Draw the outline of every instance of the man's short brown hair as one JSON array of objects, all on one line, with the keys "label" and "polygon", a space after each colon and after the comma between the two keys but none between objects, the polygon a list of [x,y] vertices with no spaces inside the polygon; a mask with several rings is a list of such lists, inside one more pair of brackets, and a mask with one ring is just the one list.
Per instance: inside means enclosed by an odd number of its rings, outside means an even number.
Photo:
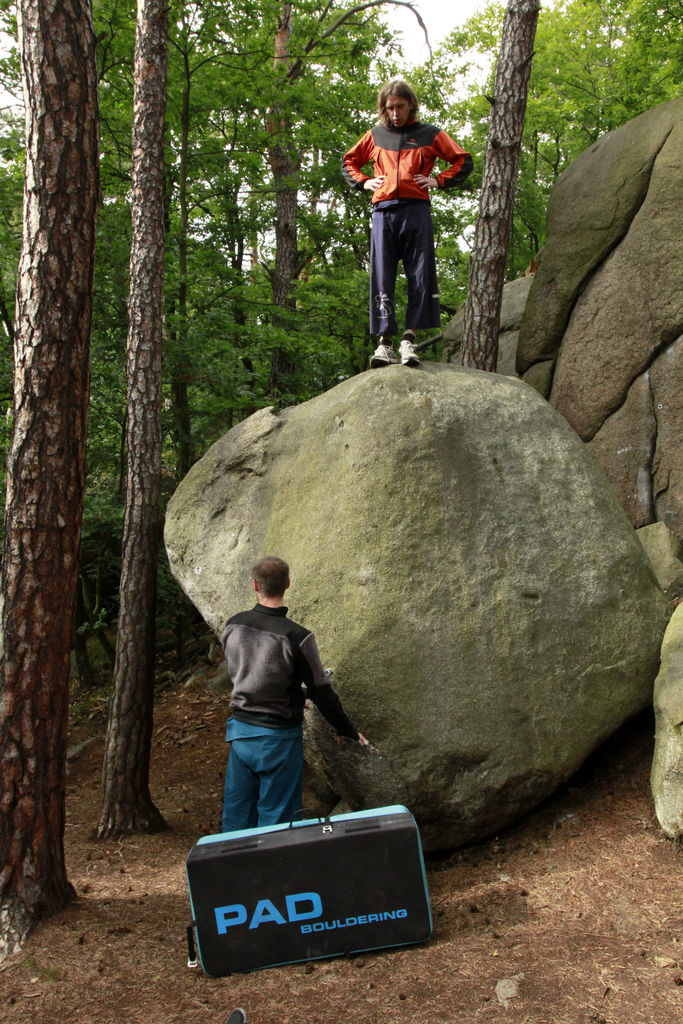
[{"label": "man's short brown hair", "polygon": [[410,119],[416,118],[419,107],[419,102],[416,94],[412,87],[404,80],[399,78],[395,78],[385,83],[380,90],[377,97],[377,108],[380,120],[386,127],[391,127],[391,122],[386,109],[387,102],[391,96],[398,96],[399,98],[407,100],[410,104]]},{"label": "man's short brown hair", "polygon": [[266,597],[278,597],[283,596],[289,583],[289,566],[284,560],[276,556],[265,556],[257,561],[251,569],[252,579],[258,584],[259,592]]}]

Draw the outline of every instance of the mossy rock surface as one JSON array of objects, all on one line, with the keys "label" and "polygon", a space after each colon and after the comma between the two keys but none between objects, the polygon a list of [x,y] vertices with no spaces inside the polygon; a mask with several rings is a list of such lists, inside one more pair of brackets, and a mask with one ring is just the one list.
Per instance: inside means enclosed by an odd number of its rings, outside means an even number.
[{"label": "mossy rock surface", "polygon": [[447,848],[492,834],[553,792],[601,741],[650,701],[668,609],[644,552],[611,487],[572,429],[533,389],[520,380],[441,364],[425,364],[416,371],[397,365],[356,376],[316,399],[278,414],[264,409],[227,433],[187,475],[169,505],[165,537],[172,571],[217,633],[228,616],[253,603],[248,569],[262,553],[281,554],[291,565],[290,615],[315,631],[323,659],[352,718],[373,743],[372,752],[345,745],[340,751],[327,725],[308,715],[307,758],[344,801],[355,807],[407,802],[419,821],[426,849]]}]

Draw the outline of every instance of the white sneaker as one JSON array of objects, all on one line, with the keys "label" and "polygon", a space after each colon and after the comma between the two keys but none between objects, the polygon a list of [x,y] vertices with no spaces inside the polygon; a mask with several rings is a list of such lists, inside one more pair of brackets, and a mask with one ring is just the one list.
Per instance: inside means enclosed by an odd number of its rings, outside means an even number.
[{"label": "white sneaker", "polygon": [[408,366],[417,366],[421,363],[415,350],[413,342],[409,339],[404,337],[401,342],[399,348],[399,352],[402,364]]},{"label": "white sneaker", "polygon": [[398,363],[398,359],[392,345],[379,344],[370,361],[370,367],[375,368],[392,364],[393,363]]}]

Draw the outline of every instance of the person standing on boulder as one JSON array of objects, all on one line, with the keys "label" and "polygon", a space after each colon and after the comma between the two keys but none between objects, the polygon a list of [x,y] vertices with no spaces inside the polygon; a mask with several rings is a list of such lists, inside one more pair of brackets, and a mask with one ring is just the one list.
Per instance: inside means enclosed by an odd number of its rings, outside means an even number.
[{"label": "person standing on boulder", "polygon": [[[370,333],[379,335],[379,344],[370,361],[371,368],[398,362],[393,346],[393,338],[398,332],[394,300],[398,261],[402,260],[408,286],[408,298],[399,356],[403,365],[416,366],[420,363],[414,347],[416,330],[423,328],[432,329],[440,327],[440,311],[429,190],[461,187],[472,170],[472,157],[441,129],[417,120],[418,100],[412,86],[398,78],[386,83],[378,92],[377,105],[380,121],[359,140],[342,158],[342,174],[354,189],[372,192],[372,217],[370,263]],[[436,159],[445,160],[450,166],[439,174],[432,173]],[[366,174],[363,169],[371,161],[372,175]]]},{"label": "person standing on boulder", "polygon": [[231,617],[224,627],[221,638],[233,687],[226,737],[231,746],[226,773],[222,825],[223,832],[290,822],[296,818],[302,806],[303,772],[303,709],[307,695],[337,732],[339,745],[345,736],[365,747],[367,742],[348,718],[338,695],[324,671],[313,633],[288,618],[283,596],[290,585],[289,568],[285,561],[274,555],[259,559],[250,571],[257,602],[254,608]]}]

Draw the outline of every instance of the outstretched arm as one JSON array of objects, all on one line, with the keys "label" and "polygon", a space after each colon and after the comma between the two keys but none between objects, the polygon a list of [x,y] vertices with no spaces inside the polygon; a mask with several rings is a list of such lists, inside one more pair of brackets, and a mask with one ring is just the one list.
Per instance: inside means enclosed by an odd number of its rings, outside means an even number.
[{"label": "outstretched arm", "polygon": [[342,705],[339,695],[331,683],[323,668],[314,635],[310,632],[299,646],[307,668],[305,683],[308,697],[313,701],[326,719],[336,729],[339,744],[344,736],[360,743],[363,747],[367,745],[367,741],[349,719]]}]

